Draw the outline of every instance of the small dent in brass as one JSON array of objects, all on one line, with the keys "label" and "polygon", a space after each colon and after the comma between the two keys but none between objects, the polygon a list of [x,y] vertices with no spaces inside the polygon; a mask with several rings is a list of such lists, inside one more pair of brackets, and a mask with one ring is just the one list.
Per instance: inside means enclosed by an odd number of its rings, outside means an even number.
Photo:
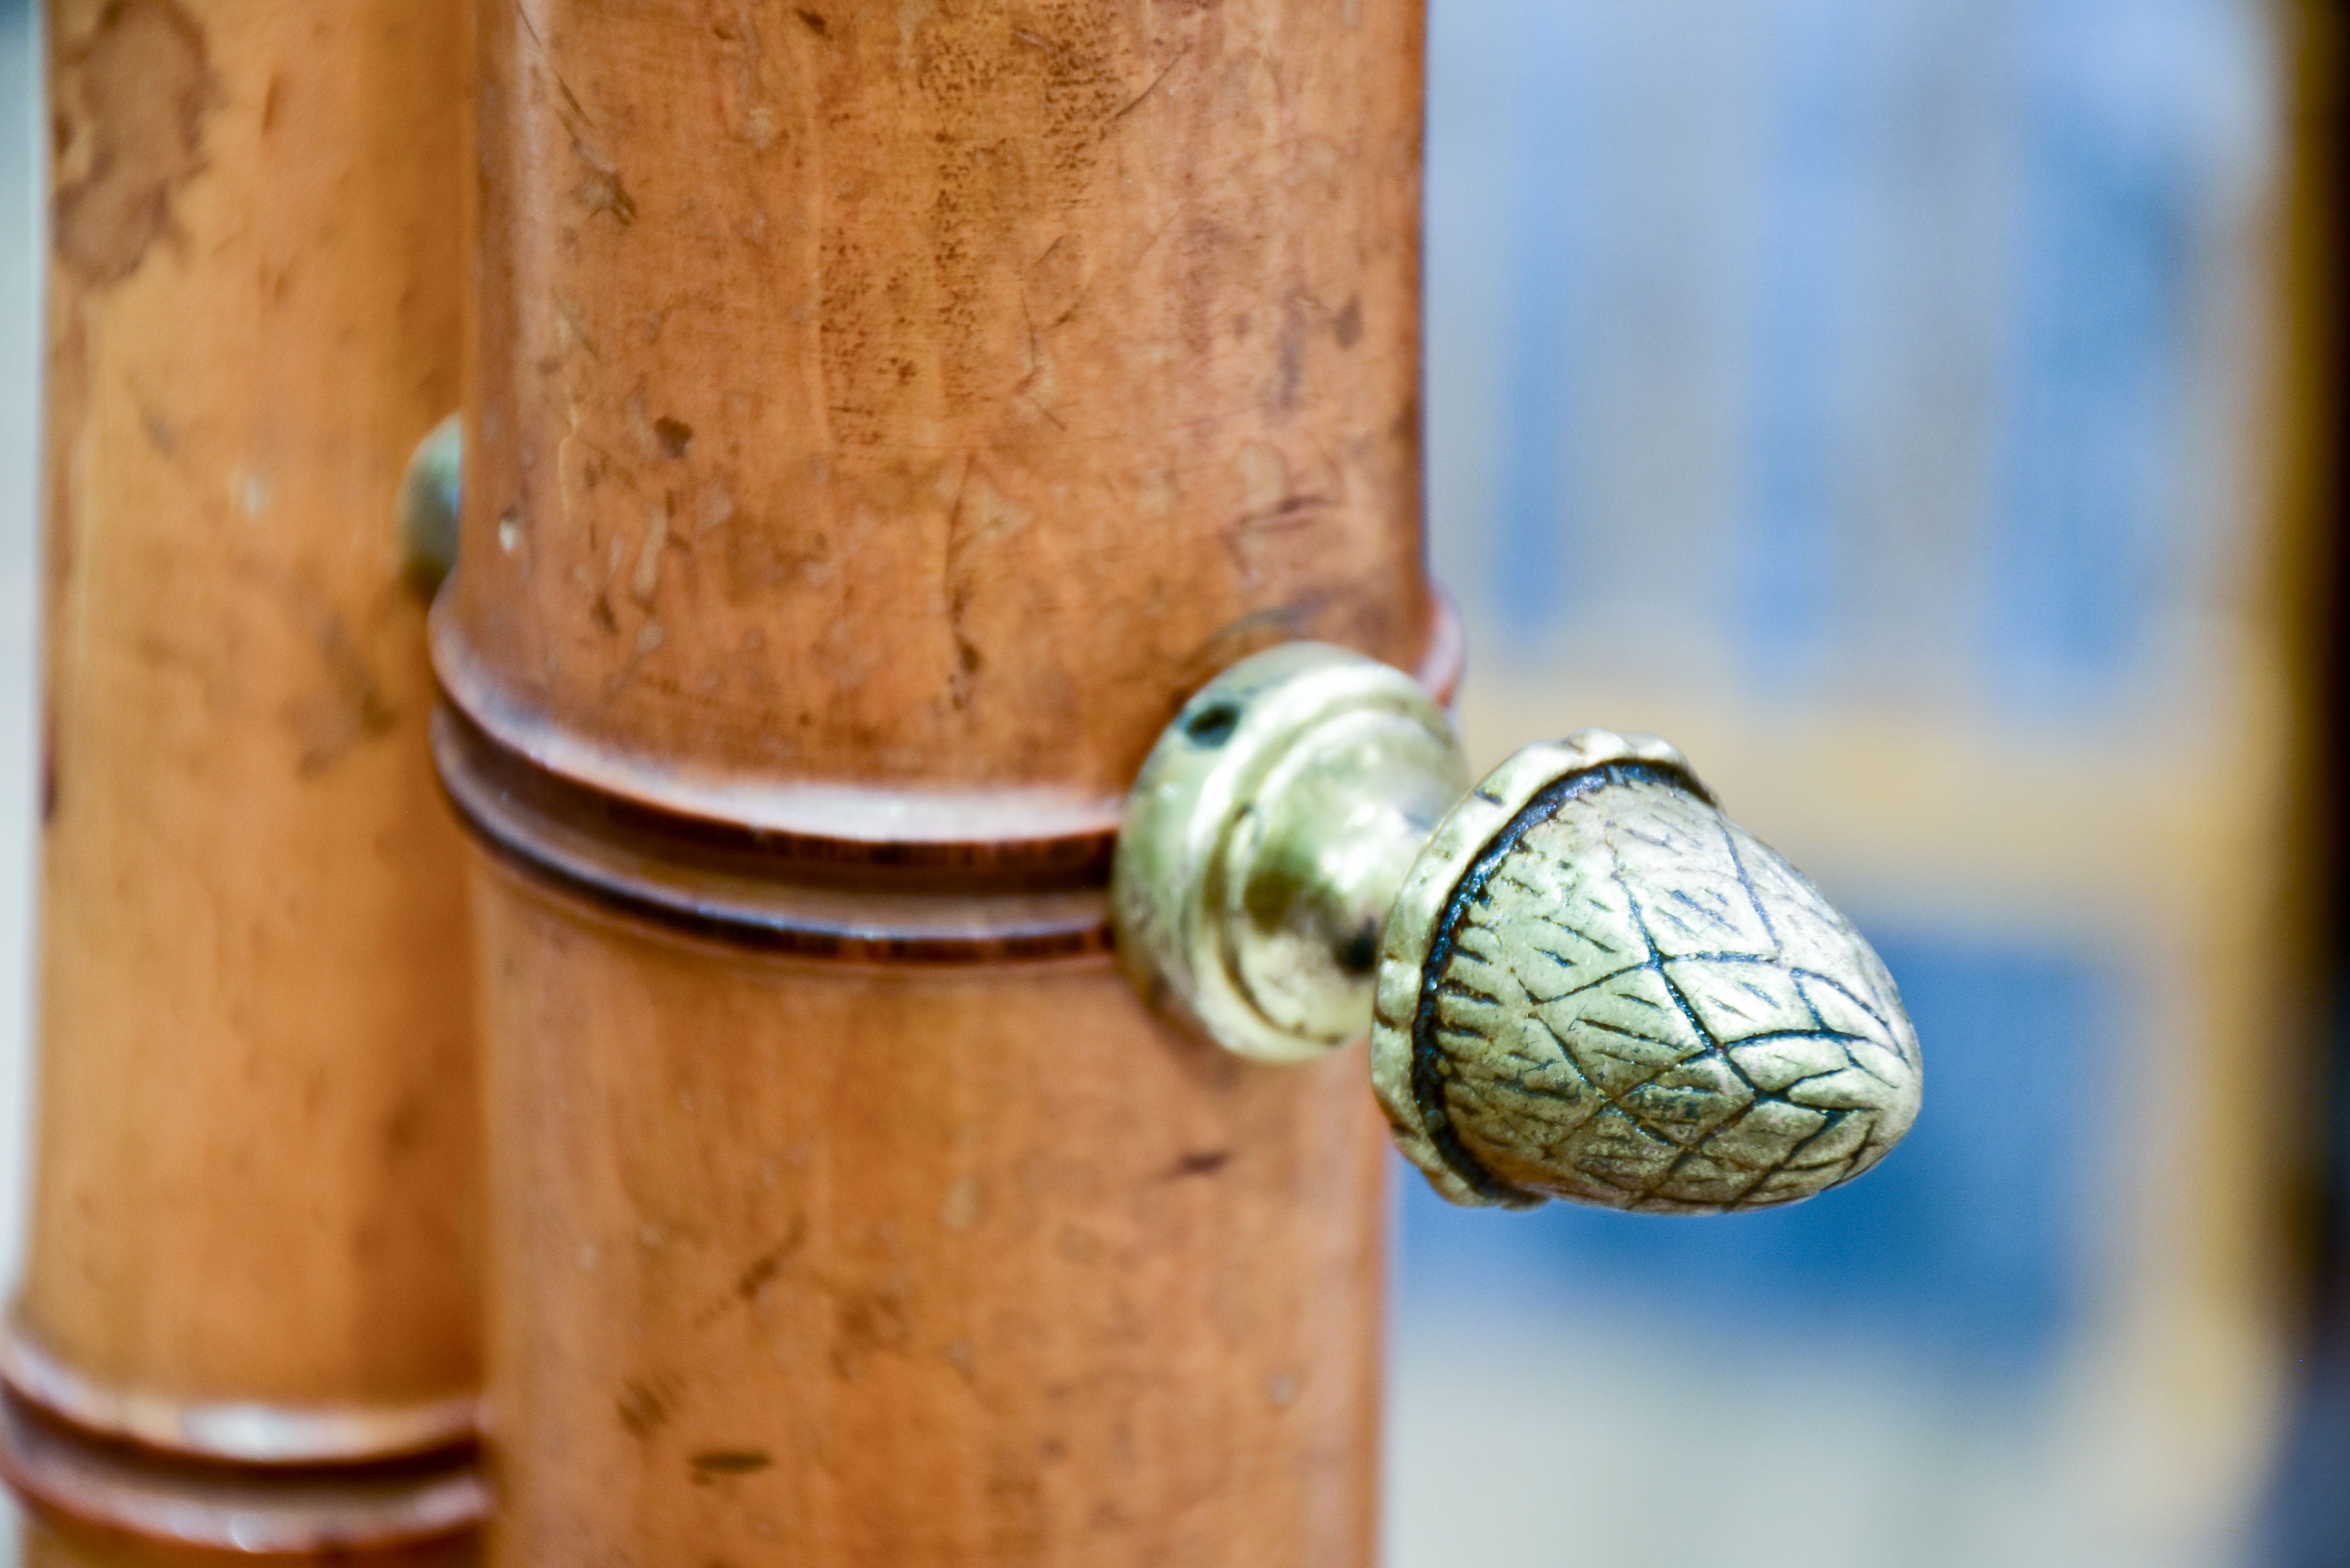
[{"label": "small dent in brass", "polygon": [[1227,742],[1237,729],[1243,714],[1238,704],[1228,702],[1216,702],[1209,705],[1186,720],[1183,732],[1189,740],[1204,748],[1219,747]]}]

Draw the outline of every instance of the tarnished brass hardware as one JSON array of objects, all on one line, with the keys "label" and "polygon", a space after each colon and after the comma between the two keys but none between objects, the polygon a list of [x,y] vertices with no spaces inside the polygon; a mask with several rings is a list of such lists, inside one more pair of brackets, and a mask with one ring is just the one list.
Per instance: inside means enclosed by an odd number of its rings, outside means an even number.
[{"label": "tarnished brass hardware", "polygon": [[419,592],[430,597],[454,566],[457,555],[461,507],[463,431],[462,415],[452,413],[442,420],[418,443],[407,465],[397,503],[396,518],[402,548],[404,574]]},{"label": "tarnished brass hardware", "polygon": [[1289,643],[1252,657],[1222,674],[1185,705],[1151,753],[1131,794],[1113,866],[1112,905],[1119,960],[1137,986],[1237,1054],[1268,1064],[1308,1061],[1362,1037],[1370,1017],[1379,932],[1415,855],[1471,781],[1467,760],[1442,710],[1410,677],[1384,664],[1317,643]]},{"label": "tarnished brass hardware", "polygon": [[1270,1063],[1307,1060],[1371,1033],[1372,1082],[1402,1150],[1452,1202],[1525,1207],[1554,1198],[1646,1211],[1700,1212],[1772,1206],[1805,1198],[1871,1168],[1908,1129],[1919,1108],[1922,1059],[1893,981],[1866,940],[1796,870],[1722,814],[1679,752],[1657,738],[1596,730],[1521,750],[1467,794],[1467,763],[1440,709],[1403,673],[1334,647],[1294,643],[1237,664],[1189,701],[1154,749],[1130,797],[1112,877],[1120,960],[1143,993],[1242,1056]]}]

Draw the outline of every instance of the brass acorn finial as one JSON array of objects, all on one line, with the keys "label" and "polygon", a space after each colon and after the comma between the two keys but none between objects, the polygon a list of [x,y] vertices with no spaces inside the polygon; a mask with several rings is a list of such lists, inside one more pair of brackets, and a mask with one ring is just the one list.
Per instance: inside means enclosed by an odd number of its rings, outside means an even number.
[{"label": "brass acorn finial", "polygon": [[1723,814],[1678,751],[1658,739],[1596,730],[1522,750],[1461,798],[1466,764],[1442,711],[1401,672],[1337,649],[1295,643],[1236,664],[1191,700],[1155,747],[1129,799],[1111,887],[1121,961],[1147,996],[1237,1054],[1263,1064],[1311,1060],[1372,1033],[1372,1082],[1402,1150],[1452,1202],[1525,1207],[1555,1198],[1640,1211],[1693,1213],[1767,1207],[1802,1199],[1872,1168],[1907,1131],[1919,1110],[1923,1063],[1894,982],[1866,941],[1797,871]]},{"label": "brass acorn finial", "polygon": [[1525,1206],[1552,1197],[1641,1211],[1695,1212],[1755,1208],[1799,1200],[1868,1169],[1906,1133],[1919,1109],[1922,1065],[1917,1039],[1889,974],[1861,935],[1794,867],[1721,813],[1677,753],[1660,742],[1587,730],[1562,744],[1527,747],[1490,777],[1439,827],[1408,877],[1386,927],[1373,1036],[1373,1081],[1403,1151],[1454,1202]]}]

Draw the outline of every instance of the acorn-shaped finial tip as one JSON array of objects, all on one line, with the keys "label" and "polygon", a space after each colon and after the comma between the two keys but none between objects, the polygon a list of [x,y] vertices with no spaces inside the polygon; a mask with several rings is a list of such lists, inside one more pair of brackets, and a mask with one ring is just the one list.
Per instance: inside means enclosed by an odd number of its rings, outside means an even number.
[{"label": "acorn-shaped finial tip", "polygon": [[1721,813],[1677,751],[1655,739],[1586,730],[1564,742],[1527,747],[1493,773],[1443,822],[1412,867],[1384,933],[1373,1041],[1373,1081],[1403,1150],[1453,1202],[1524,1207],[1555,1197],[1642,1212],[1713,1212],[1795,1202],[1867,1170],[1906,1133],[1919,1110],[1922,1066],[1917,1038],[1888,972],[1864,939],[1796,870]]}]

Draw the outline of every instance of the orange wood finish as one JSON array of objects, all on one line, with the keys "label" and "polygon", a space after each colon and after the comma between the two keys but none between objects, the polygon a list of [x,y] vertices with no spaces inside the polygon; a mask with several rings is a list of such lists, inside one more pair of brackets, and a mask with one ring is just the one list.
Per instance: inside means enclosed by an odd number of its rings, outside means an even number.
[{"label": "orange wood finish", "polygon": [[1444,637],[1422,566],[1417,394],[1422,26],[1419,0],[815,0],[734,5],[525,0],[478,8],[477,276],[463,551],[434,617],[443,776],[484,846],[474,895],[493,1160],[489,1434],[494,1563],[1341,1565],[1373,1561],[1384,1143],[1357,1054],[1304,1069],[1251,1069],[1158,1024],[1103,959],[1103,879],[1123,794],[1160,726],[1214,670],[1273,641],[1316,636],[1439,676]]},{"label": "orange wood finish", "polygon": [[467,1438],[478,1375],[477,1154],[461,853],[424,755],[433,691],[418,603],[404,588],[390,510],[411,445],[459,399],[463,31],[457,4],[354,0],[269,6],[232,0],[57,0],[48,21],[56,163],[47,358],[47,666],[38,1127],[29,1256],[5,1363],[22,1394],[90,1428],[195,1455],[264,1461],[358,1459]]},{"label": "orange wood finish", "polygon": [[1418,0],[812,0],[729,6],[525,0],[480,7],[481,289],[463,561],[435,624],[437,663],[452,698],[494,737],[556,772],[617,794],[718,820],[847,840],[1021,839],[1107,833],[1140,760],[1182,693],[1258,646],[1310,635],[1415,668],[1432,636],[1419,528],[1419,323],[1422,22]]},{"label": "orange wood finish", "polygon": [[487,862],[478,882],[494,1168],[491,1561],[504,1563],[779,1562],[799,1564],[1368,1564],[1374,1558],[1386,1143],[1357,1049],[1308,1069],[1263,1071],[1153,1023],[1101,961],[946,971],[764,958],[595,916]]},{"label": "orange wood finish", "polygon": [[[255,1562],[253,1554],[168,1545],[116,1532],[94,1530],[68,1518],[36,1513],[24,1519],[16,1529],[16,1562],[20,1568],[232,1568]],[[469,1568],[479,1560],[476,1548],[469,1539],[419,1543],[368,1554],[368,1568]]]}]

